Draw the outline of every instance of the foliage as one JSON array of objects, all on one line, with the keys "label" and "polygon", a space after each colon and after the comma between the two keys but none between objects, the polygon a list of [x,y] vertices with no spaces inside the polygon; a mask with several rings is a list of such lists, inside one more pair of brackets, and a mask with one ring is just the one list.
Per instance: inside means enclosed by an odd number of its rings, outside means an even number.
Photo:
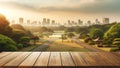
[{"label": "foliage", "polygon": [[107,40],[107,44],[112,44],[112,41],[116,38],[120,38],[120,23],[118,23],[114,25],[105,33],[104,38],[106,42]]},{"label": "foliage", "polygon": [[120,38],[115,38],[113,42],[113,45],[117,45],[120,51]]},{"label": "foliage", "polygon": [[71,37],[75,36],[74,33],[71,32],[67,34],[69,38],[73,38]]},{"label": "foliage", "polygon": [[115,52],[120,50],[119,48],[111,48],[110,52]]},{"label": "foliage", "polygon": [[30,38],[26,36],[20,38],[20,43],[21,43],[25,46],[27,46],[30,41]]},{"label": "foliage", "polygon": [[4,17],[1,13],[0,15],[0,34],[6,35],[10,37],[12,32],[12,28],[9,26],[9,22],[6,20],[5,15]]},{"label": "foliage", "polygon": [[97,28],[91,28],[90,33],[90,37],[94,39],[98,38],[102,39],[104,34],[102,30]]},{"label": "foliage", "polygon": [[86,37],[84,40],[85,43],[89,43],[87,42],[91,41],[93,40],[89,37]]},{"label": "foliage", "polygon": [[25,31],[25,29],[22,25],[18,24],[13,24],[10,26],[14,29],[18,29],[24,31]]},{"label": "foliage", "polygon": [[68,32],[74,32],[75,31],[74,27],[68,27],[68,29],[67,27],[65,31]]},{"label": "foliage", "polygon": [[62,41],[66,39],[67,39],[67,38],[65,34],[63,34],[62,37]]},{"label": "foliage", "polygon": [[36,43],[39,39],[39,37],[37,36],[32,36],[34,37],[29,38],[34,41],[34,45],[36,45]]},{"label": "foliage", "polygon": [[6,36],[0,34],[0,50],[3,51],[16,51],[17,50],[16,43],[10,38]]},{"label": "foliage", "polygon": [[89,41],[88,44],[91,45],[95,45],[95,42],[93,41]]},{"label": "foliage", "polygon": [[24,31],[18,30],[14,30],[12,34],[11,38],[18,43],[21,41],[19,39],[24,36],[26,36],[26,33],[22,32]]},{"label": "foliage", "polygon": [[23,44],[19,44],[16,46],[20,49],[23,48],[24,45]]},{"label": "foliage", "polygon": [[79,38],[81,39],[85,39],[88,35],[84,32],[82,32],[81,34],[80,32]]}]

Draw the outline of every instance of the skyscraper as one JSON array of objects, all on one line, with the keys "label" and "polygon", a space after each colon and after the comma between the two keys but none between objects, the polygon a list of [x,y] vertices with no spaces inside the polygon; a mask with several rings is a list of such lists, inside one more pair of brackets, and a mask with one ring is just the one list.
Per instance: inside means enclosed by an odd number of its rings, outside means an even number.
[{"label": "skyscraper", "polygon": [[88,21],[87,22],[88,26],[90,26],[92,24],[90,20]]},{"label": "skyscraper", "polygon": [[19,18],[19,23],[22,24],[24,23],[24,19],[23,18]]},{"label": "skyscraper", "polygon": [[84,22],[79,19],[78,22],[79,25],[82,25],[83,23]]},{"label": "skyscraper", "polygon": [[97,18],[95,21],[95,24],[100,24],[100,22]]},{"label": "skyscraper", "polygon": [[109,24],[109,18],[103,18],[103,24]]},{"label": "skyscraper", "polygon": [[47,19],[47,24],[50,24],[50,19]]},{"label": "skyscraper", "polygon": [[52,20],[52,25],[55,25],[55,20]]},{"label": "skyscraper", "polygon": [[27,20],[27,24],[30,24],[30,20]]},{"label": "skyscraper", "polygon": [[43,18],[43,24],[46,24],[47,23],[47,19],[45,18]]}]

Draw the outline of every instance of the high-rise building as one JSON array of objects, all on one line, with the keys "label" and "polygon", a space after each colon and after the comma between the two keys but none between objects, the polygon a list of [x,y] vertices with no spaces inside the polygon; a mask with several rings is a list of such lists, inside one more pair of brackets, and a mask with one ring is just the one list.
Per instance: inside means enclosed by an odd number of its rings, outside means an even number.
[{"label": "high-rise building", "polygon": [[50,19],[47,19],[47,24],[50,24]]},{"label": "high-rise building", "polygon": [[92,24],[90,20],[86,22],[88,23],[87,24],[90,26]]},{"label": "high-rise building", "polygon": [[30,24],[30,20],[27,20],[27,24]]},{"label": "high-rise building", "polygon": [[109,18],[103,18],[103,24],[109,24]]},{"label": "high-rise building", "polygon": [[47,23],[47,19],[45,18],[43,18],[43,24],[46,24]]},{"label": "high-rise building", "polygon": [[68,21],[68,25],[72,25],[71,21],[69,19]]},{"label": "high-rise building", "polygon": [[24,23],[24,19],[23,18],[19,18],[19,23],[22,24]]},{"label": "high-rise building", "polygon": [[79,19],[78,22],[79,25],[82,25],[83,23],[84,22]]},{"label": "high-rise building", "polygon": [[52,25],[55,25],[55,20],[52,20]]},{"label": "high-rise building", "polygon": [[100,22],[97,18],[95,21],[95,24],[100,24]]}]

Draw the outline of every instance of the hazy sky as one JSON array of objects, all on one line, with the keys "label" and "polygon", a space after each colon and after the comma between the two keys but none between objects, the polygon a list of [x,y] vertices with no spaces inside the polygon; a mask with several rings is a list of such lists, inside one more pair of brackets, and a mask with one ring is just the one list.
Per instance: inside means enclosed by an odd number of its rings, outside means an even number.
[{"label": "hazy sky", "polygon": [[25,19],[38,20],[42,20],[42,18],[47,18],[54,19],[58,22],[67,22],[68,19],[76,21],[79,19],[83,20],[84,21],[90,20],[94,22],[95,19],[97,18],[101,21],[102,18],[107,17],[111,19],[111,22],[116,21],[120,21],[120,0],[0,0],[0,13],[2,13],[7,16],[8,19],[16,19],[20,17],[24,17]]}]

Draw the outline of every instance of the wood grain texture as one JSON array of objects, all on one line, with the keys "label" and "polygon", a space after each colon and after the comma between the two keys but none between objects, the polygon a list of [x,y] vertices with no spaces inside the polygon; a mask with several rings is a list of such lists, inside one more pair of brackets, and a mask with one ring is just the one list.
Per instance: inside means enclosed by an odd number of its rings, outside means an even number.
[{"label": "wood grain texture", "polygon": [[92,67],[97,68],[95,67],[100,68],[119,68],[120,66],[120,54],[116,53],[104,52],[3,52],[1,53],[0,54],[0,68],[94,68]]},{"label": "wood grain texture", "polygon": [[51,53],[48,66],[61,66],[61,63],[60,52],[51,52]]},{"label": "wood grain texture", "polygon": [[21,52],[15,52],[11,54],[2,58],[1,60],[0,58],[0,66],[2,66],[7,63],[9,62],[21,54],[23,53]]},{"label": "wood grain texture", "polygon": [[4,67],[16,67],[26,59],[31,53],[32,52],[23,52],[21,55],[12,60],[8,63],[3,66]]},{"label": "wood grain texture", "polygon": [[12,53],[10,52],[2,52],[0,55],[0,59]]},{"label": "wood grain texture", "polygon": [[47,67],[49,61],[50,53],[51,52],[42,52],[40,56],[38,58],[34,66],[35,67],[43,67],[41,66]]},{"label": "wood grain texture", "polygon": [[67,67],[71,66],[75,66],[75,65],[71,56],[70,53],[66,52],[61,52],[61,57],[62,65],[65,66],[69,66]]},{"label": "wood grain texture", "polygon": [[39,56],[41,52],[34,52],[26,58],[19,66],[19,68],[28,67],[32,68],[33,65],[34,67],[34,64]]}]

